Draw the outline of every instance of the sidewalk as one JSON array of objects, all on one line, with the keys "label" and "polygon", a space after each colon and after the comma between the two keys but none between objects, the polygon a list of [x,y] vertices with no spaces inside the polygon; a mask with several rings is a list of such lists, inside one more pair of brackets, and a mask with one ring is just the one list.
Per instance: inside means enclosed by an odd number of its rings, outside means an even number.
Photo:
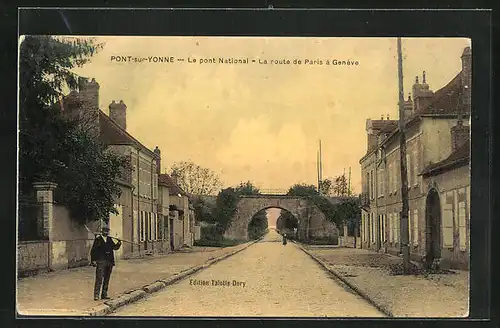
[{"label": "sidewalk", "polygon": [[390,275],[389,266],[403,261],[399,258],[363,249],[344,248],[320,249],[304,245],[300,245],[303,250],[314,258],[327,269],[372,303],[391,316],[396,317],[464,317],[468,315],[469,299],[469,276],[467,271],[453,270],[456,274],[434,274],[426,276],[422,275],[417,276],[411,275]]},{"label": "sidewalk", "polygon": [[[104,301],[93,301],[93,291],[95,279],[95,268],[90,266],[43,274],[18,280],[17,289],[17,303],[19,314],[24,315],[59,315],[74,316],[89,315],[95,307],[104,306]],[[252,244],[251,242],[235,246],[222,248],[210,247],[193,247],[191,252],[177,252],[161,256],[124,260],[118,260],[112,272],[108,294],[113,300],[124,294],[140,289],[161,279],[168,279],[184,271],[201,266],[215,259],[229,255],[234,252],[241,250]]]}]

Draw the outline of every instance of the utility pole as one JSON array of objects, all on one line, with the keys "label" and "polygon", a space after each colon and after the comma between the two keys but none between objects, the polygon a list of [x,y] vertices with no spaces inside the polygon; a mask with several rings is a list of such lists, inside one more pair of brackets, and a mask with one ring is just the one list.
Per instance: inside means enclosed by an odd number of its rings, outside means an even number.
[{"label": "utility pole", "polygon": [[351,188],[350,190],[351,182],[351,167],[349,167],[349,173],[348,188],[348,196],[351,196]]},{"label": "utility pole", "polygon": [[318,193],[320,193],[320,179],[319,158],[320,158],[319,151],[317,151],[317,185]]},{"label": "utility pole", "polygon": [[322,183],[322,176],[323,178],[322,173],[323,173],[322,168],[322,149],[321,138],[319,141],[319,149],[320,163],[319,161],[320,165],[320,183]]},{"label": "utility pole", "polygon": [[400,240],[402,247],[404,271],[405,275],[409,273],[409,233],[408,214],[409,210],[408,197],[408,179],[407,174],[406,151],[405,123],[404,112],[403,70],[402,63],[401,39],[399,36],[397,39],[398,65],[399,97],[399,121],[400,143],[400,158],[401,180],[401,187],[402,209],[400,216]]}]

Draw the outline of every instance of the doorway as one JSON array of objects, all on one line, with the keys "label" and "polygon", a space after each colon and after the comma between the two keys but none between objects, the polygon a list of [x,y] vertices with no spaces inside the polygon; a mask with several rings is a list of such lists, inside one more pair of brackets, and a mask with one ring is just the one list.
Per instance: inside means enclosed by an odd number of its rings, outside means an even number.
[{"label": "doorway", "polygon": [[174,251],[174,219],[169,219],[169,235],[170,247],[171,251]]},{"label": "doorway", "polygon": [[435,260],[441,258],[441,208],[439,195],[436,189],[432,188],[429,192],[426,198],[426,264],[430,265]]}]

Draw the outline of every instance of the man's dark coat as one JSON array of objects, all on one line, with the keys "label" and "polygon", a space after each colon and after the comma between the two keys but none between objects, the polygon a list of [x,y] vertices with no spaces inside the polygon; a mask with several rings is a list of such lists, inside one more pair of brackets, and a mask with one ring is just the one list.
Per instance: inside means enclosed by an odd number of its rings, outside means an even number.
[{"label": "man's dark coat", "polygon": [[118,250],[121,245],[120,240],[116,245],[108,235],[106,243],[103,238],[99,234],[94,241],[91,251],[91,261],[106,261],[114,265],[115,263],[114,254],[114,250]]}]

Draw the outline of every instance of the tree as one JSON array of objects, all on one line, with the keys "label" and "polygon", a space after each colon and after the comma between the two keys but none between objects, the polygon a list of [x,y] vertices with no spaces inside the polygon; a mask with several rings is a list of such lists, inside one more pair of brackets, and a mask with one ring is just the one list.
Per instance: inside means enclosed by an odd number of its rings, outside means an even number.
[{"label": "tree", "polygon": [[235,188],[236,193],[237,193],[240,195],[255,195],[260,194],[260,190],[256,187],[254,186],[252,182],[248,181],[244,183],[242,182],[236,187]]},{"label": "tree", "polygon": [[256,239],[262,236],[267,231],[268,227],[268,220],[266,210],[261,210],[255,214],[249,224],[248,229],[248,235],[250,239]]},{"label": "tree", "polygon": [[174,163],[171,169],[170,175],[177,178],[177,183],[183,190],[192,195],[213,195],[221,188],[222,184],[217,174],[208,168],[204,168],[192,162],[187,161],[183,161],[178,163]]},{"label": "tree", "polygon": [[332,190],[335,195],[337,196],[341,196],[343,197],[352,194],[352,189],[350,192],[347,180],[345,174],[343,174],[334,178]]},{"label": "tree", "polygon": [[78,77],[72,70],[76,67],[80,67],[89,61],[91,56],[104,46],[91,39],[80,39],[46,36],[27,36],[21,41],[19,69],[20,73],[19,88],[20,127],[19,144],[20,188],[22,193],[31,193],[33,182],[42,181],[57,182],[56,199],[69,209],[72,217],[81,222],[103,219],[107,221],[110,213],[117,213],[113,203],[120,194],[120,190],[114,180],[127,169],[126,159],[110,152],[91,135],[82,129],[79,121],[64,118],[54,105],[62,96],[66,88],[73,89],[78,87],[77,83]]},{"label": "tree", "polygon": [[192,204],[193,204],[196,221],[202,221],[210,223],[214,223],[215,221],[213,214],[214,210],[214,207],[210,204],[200,197],[193,197],[192,200]]},{"label": "tree", "polygon": [[300,184],[296,184],[291,187],[287,193],[287,195],[294,196],[313,196],[318,195],[318,193],[315,186],[314,185]]},{"label": "tree", "polygon": [[320,181],[320,190],[321,194],[326,195],[330,195],[332,191],[333,184],[331,180],[329,179],[324,179],[326,180]]},{"label": "tree", "polygon": [[218,226],[220,234],[223,234],[229,226],[232,218],[236,211],[237,207],[238,199],[238,195],[234,188],[226,188],[219,193],[216,200],[216,206],[214,216]]}]

